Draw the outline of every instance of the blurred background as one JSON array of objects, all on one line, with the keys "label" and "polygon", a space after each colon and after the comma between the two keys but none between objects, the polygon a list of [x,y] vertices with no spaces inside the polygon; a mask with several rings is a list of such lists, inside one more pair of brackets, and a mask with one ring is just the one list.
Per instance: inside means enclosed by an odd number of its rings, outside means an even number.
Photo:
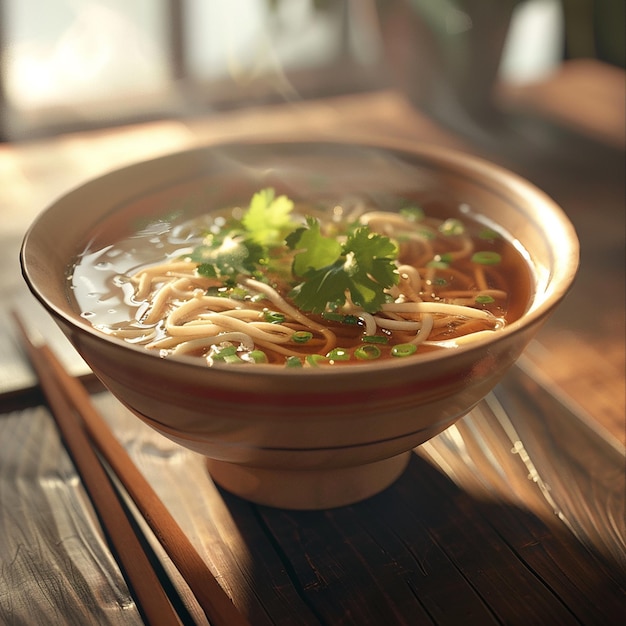
[{"label": "blurred background", "polygon": [[286,102],[395,87],[401,89],[413,104],[444,123],[469,132],[494,122],[494,94],[503,86],[512,88],[546,79],[564,60],[591,58],[622,69],[624,65],[625,0],[210,0],[0,0],[0,141],[15,141],[69,131],[156,119],[190,116],[263,103]]}]

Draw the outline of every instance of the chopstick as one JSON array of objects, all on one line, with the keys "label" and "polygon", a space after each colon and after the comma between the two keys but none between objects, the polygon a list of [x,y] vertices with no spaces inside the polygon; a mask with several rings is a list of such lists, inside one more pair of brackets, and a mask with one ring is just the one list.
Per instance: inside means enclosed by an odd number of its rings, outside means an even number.
[{"label": "chopstick", "polygon": [[87,391],[79,381],[68,373],[47,344],[32,339],[18,314],[14,314],[25,347],[52,410],[53,415],[104,526],[139,602],[151,624],[181,624],[178,619],[125,513],[106,472],[92,446],[92,442],[120,481],[189,587],[212,626],[250,626],[249,622],[237,609],[214,577],[206,564],[150,485],[140,472],[92,403]]}]

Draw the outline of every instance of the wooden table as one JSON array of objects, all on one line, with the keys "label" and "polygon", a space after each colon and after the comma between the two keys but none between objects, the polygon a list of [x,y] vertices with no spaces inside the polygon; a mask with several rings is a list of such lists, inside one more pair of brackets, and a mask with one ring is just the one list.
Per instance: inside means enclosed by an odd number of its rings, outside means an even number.
[{"label": "wooden table", "polygon": [[[531,90],[502,90],[499,97],[509,120],[497,128],[452,132],[415,111],[400,93],[382,92],[87,133],[0,147],[0,280],[3,290],[0,338],[0,624],[139,624],[143,622],[21,351],[7,310],[21,305],[51,341],[72,372],[90,381],[89,372],[24,288],[17,261],[19,243],[28,224],[45,205],[75,185],[115,167],[200,144],[253,135],[281,135],[314,131],[323,136],[409,137],[476,153],[508,166],[538,184],[563,206],[579,231],[583,262],[575,288],[497,390],[459,423],[415,451],[407,472],[389,489],[365,502],[329,511],[293,512],[252,505],[217,488],[206,473],[202,458],[167,441],[132,417],[111,395],[92,384],[93,397],[116,434],[204,558],[234,603],[255,624],[367,625],[424,624],[618,625],[626,613],[626,543],[624,486],[624,184],[623,73],[579,63]],[[180,599],[177,603],[183,623],[207,623],[163,551],[148,534],[148,548]],[[605,95],[596,109],[589,97],[577,108],[581,86],[590,94],[597,86]]]}]

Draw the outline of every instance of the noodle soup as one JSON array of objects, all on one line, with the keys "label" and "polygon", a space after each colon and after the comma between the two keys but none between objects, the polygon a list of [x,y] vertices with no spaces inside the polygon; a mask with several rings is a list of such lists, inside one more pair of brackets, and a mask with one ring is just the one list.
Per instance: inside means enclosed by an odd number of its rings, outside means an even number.
[{"label": "noodle soup", "polygon": [[181,355],[196,356],[208,364],[270,364],[285,367],[321,367],[354,365],[385,359],[415,358],[434,350],[450,350],[494,334],[525,313],[533,286],[527,261],[508,235],[465,205],[452,209],[440,202],[385,198],[381,203],[354,197],[310,205],[295,202],[269,188],[256,192],[247,206],[233,207],[182,223],[156,222],[116,244],[81,254],[71,276],[72,289],[83,316],[102,332],[167,357]]}]

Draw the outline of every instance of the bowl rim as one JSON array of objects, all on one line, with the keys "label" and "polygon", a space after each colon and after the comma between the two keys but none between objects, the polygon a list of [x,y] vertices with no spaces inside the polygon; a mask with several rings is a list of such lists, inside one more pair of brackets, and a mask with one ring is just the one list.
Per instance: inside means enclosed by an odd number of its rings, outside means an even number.
[{"label": "bowl rim", "polygon": [[[497,344],[528,327],[539,323],[556,307],[572,286],[578,270],[580,259],[580,244],[574,227],[562,208],[547,194],[533,183],[504,167],[472,153],[439,145],[402,139],[349,137],[322,138],[318,136],[301,135],[296,137],[255,137],[212,143],[172,152],[117,168],[83,182],[55,199],[38,214],[25,233],[20,249],[19,258],[22,275],[32,294],[53,317],[107,345],[115,345],[147,358],[209,372],[216,369],[236,375],[271,375],[275,377],[346,376],[360,372],[385,371],[448,360],[459,354],[469,354]],[[559,268],[550,267],[550,282],[557,281],[539,303],[529,309],[518,319],[488,337],[448,350],[437,350],[406,359],[387,359],[383,361],[343,364],[338,367],[290,368],[269,364],[256,364],[252,367],[241,368],[219,363],[208,366],[194,357],[184,355],[164,358],[157,353],[100,332],[76,312],[71,314],[42,294],[30,269],[29,252],[36,231],[41,221],[59,206],[72,199],[76,194],[88,192],[91,187],[143,169],[147,171],[169,161],[217,150],[231,148],[286,146],[342,146],[377,150],[421,158],[434,165],[476,180],[470,175],[479,176],[493,194],[499,189],[509,188],[518,197],[531,199],[549,210],[553,218],[565,235],[563,244],[558,251]]]}]

